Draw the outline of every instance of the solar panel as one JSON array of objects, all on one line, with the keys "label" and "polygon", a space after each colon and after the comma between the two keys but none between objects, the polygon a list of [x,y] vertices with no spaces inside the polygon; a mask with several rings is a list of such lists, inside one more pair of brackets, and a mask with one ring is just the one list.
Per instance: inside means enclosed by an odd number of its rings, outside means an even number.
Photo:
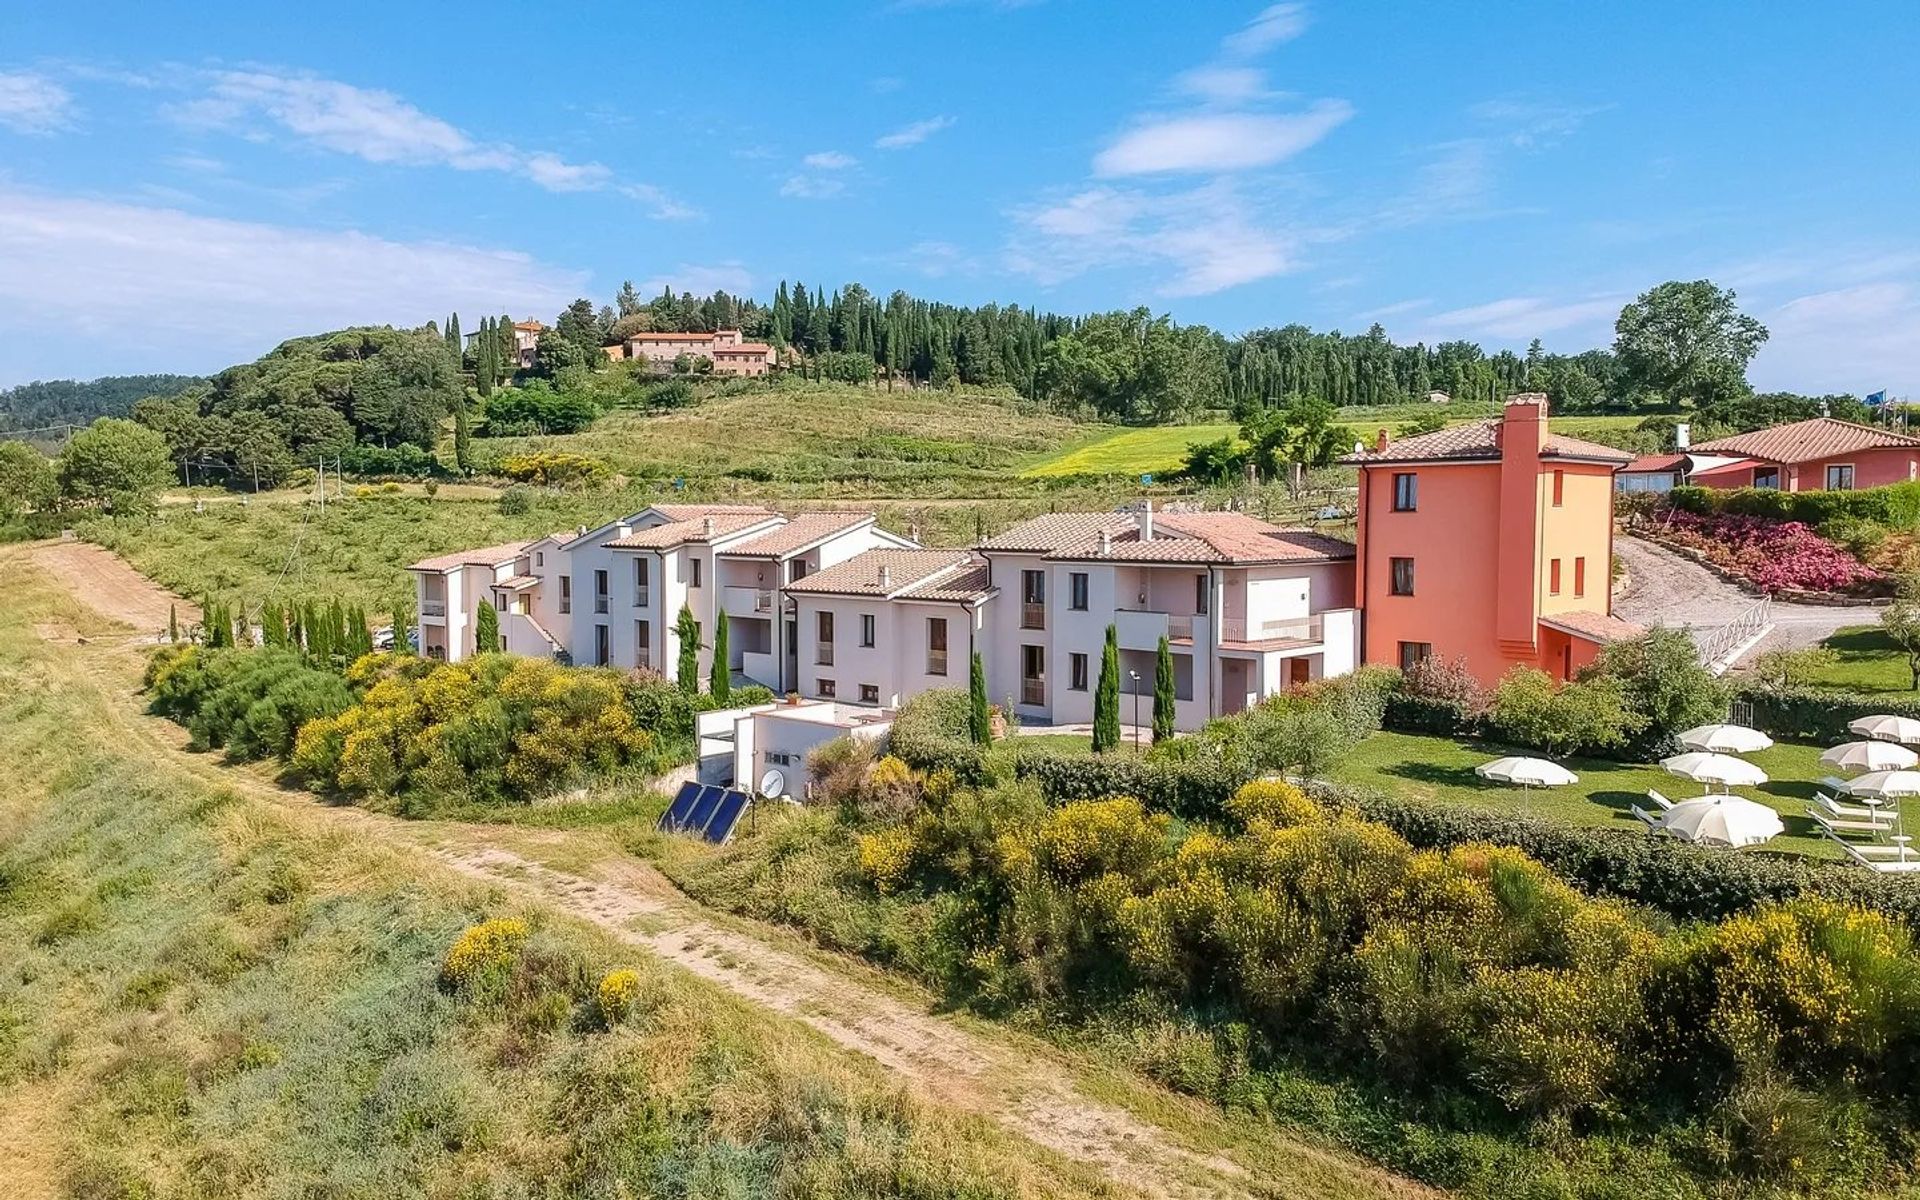
[{"label": "solar panel", "polygon": [[717,845],[726,842],[750,803],[752,798],[744,791],[730,790],[725,792],[721,802],[704,831],[705,839]]},{"label": "solar panel", "polygon": [[702,786],[696,782],[690,781],[683,784],[669,807],[662,815],[657,827],[663,831],[677,831],[685,827],[689,815],[702,790]]},{"label": "solar panel", "polygon": [[726,791],[716,786],[705,786],[701,791],[690,813],[681,828],[687,831],[698,832],[704,830]]}]

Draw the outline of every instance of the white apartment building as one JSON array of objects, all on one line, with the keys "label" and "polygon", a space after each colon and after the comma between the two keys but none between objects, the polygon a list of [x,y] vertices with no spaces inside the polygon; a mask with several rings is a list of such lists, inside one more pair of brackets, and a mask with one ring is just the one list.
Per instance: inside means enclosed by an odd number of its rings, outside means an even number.
[{"label": "white apartment building", "polygon": [[971,654],[982,653],[991,698],[1030,723],[1090,722],[1106,628],[1114,625],[1121,655],[1122,721],[1149,716],[1159,640],[1167,637],[1174,665],[1177,727],[1188,731],[1306,681],[1350,672],[1361,659],[1351,543],[1309,532],[1279,528],[1240,513],[1059,513],[1025,521],[969,550],[928,550],[876,526],[871,513],[814,512],[789,517],[754,506],[662,504],[591,530],[433,558],[415,564],[425,653],[455,660],[473,652],[472,620],[481,597],[500,609],[503,648],[516,653],[565,653],[575,663],[674,672],[680,647],[673,626],[684,604],[701,626],[700,676],[708,678],[717,613],[728,613],[730,669],[781,693],[889,710],[928,688],[966,688]]}]

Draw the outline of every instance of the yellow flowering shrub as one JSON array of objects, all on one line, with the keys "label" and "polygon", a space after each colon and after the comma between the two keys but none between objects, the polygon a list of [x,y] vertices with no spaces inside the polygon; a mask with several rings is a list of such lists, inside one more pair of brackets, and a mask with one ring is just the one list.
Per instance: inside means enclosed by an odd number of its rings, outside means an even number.
[{"label": "yellow flowering shrub", "polygon": [[881,788],[901,788],[910,787],[914,781],[912,769],[902,759],[890,754],[879,758],[868,771],[867,781],[870,786]]},{"label": "yellow flowering shrub", "polygon": [[1280,828],[1314,823],[1326,819],[1325,811],[1298,787],[1282,779],[1257,779],[1242,785],[1227,801],[1227,811],[1243,825],[1250,825],[1256,821],[1263,821]]},{"label": "yellow flowering shrub", "polygon": [[1605,975],[1532,968],[1482,972],[1472,986],[1475,1034],[1464,1041],[1469,1073],[1481,1087],[1516,1111],[1554,1115],[1603,1108],[1616,1093],[1628,1045],[1620,1026],[1631,1023],[1632,1015],[1618,1007],[1637,996],[1637,989],[1604,987]]},{"label": "yellow flowering shrub", "polygon": [[497,989],[504,981],[530,932],[526,922],[516,918],[495,918],[468,928],[450,947],[443,961],[440,976],[442,986],[465,995],[482,995]]},{"label": "yellow flowering shrub", "polygon": [[902,885],[912,867],[916,848],[913,834],[906,828],[892,828],[871,834],[861,835],[856,842],[857,859],[861,872],[882,895],[892,893]]},{"label": "yellow flowering shrub", "polygon": [[1060,882],[1075,882],[1109,872],[1116,872],[1138,880],[1167,857],[1170,820],[1163,814],[1148,814],[1139,800],[1129,797],[1117,797],[1103,800],[1071,802],[1054,811],[1036,830],[1034,854],[1041,869]]},{"label": "yellow flowering shrub", "polygon": [[617,1025],[633,1016],[640,1007],[646,991],[644,981],[637,971],[629,968],[621,968],[608,973],[601,979],[596,990],[596,1004],[603,1023],[609,1026]]}]

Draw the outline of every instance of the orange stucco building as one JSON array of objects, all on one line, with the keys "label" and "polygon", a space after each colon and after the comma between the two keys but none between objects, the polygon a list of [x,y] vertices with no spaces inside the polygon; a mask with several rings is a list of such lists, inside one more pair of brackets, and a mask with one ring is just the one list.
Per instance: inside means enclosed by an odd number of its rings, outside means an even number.
[{"label": "orange stucco building", "polygon": [[1462,658],[1475,676],[1489,686],[1517,665],[1535,666],[1564,681],[1592,662],[1603,645],[1641,630],[1610,615],[1614,474],[1634,457],[1610,447],[1554,434],[1549,429],[1546,396],[1535,393],[1511,397],[1501,417],[1392,441],[1383,429],[1374,445],[1343,460],[1359,468],[1356,596],[1363,611],[1363,660],[1405,668],[1423,657]]}]

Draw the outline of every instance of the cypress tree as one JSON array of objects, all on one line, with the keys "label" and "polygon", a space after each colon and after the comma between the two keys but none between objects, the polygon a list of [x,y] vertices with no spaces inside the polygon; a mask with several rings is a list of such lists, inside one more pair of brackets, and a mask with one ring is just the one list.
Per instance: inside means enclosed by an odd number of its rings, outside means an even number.
[{"label": "cypress tree", "polygon": [[475,627],[476,653],[496,653],[500,648],[497,612],[489,601],[481,600],[476,614]]},{"label": "cypress tree", "polygon": [[170,644],[177,644],[179,640],[179,629],[176,605],[170,604],[168,627],[168,640]]},{"label": "cypress tree", "polygon": [[1094,704],[1092,747],[1095,752],[1105,752],[1118,746],[1120,740],[1119,691],[1120,670],[1116,626],[1111,623],[1107,628]]},{"label": "cypress tree", "polygon": [[498,382],[511,379],[515,368],[515,351],[513,323],[510,315],[503,314],[495,326],[494,349]]},{"label": "cypress tree", "polygon": [[1176,699],[1173,660],[1168,639],[1164,634],[1159,640],[1157,651],[1153,707],[1152,735],[1155,745],[1172,739],[1175,732],[1175,719]]},{"label": "cypress tree", "polygon": [[458,365],[461,361],[463,350],[458,313],[450,313],[446,329],[446,342]]},{"label": "cypress tree", "polygon": [[683,605],[674,627],[679,644],[676,680],[682,692],[689,695],[697,694],[699,688],[697,658],[699,646],[699,626],[688,606]]},{"label": "cypress tree", "polygon": [[971,656],[969,686],[969,730],[973,743],[977,746],[984,747],[990,744],[992,735],[990,707],[988,701],[986,675],[981,654],[975,651]]},{"label": "cypress tree", "polygon": [[393,651],[400,655],[409,655],[413,653],[411,638],[412,604],[410,600],[403,599],[394,606],[393,613]]},{"label": "cypress tree", "polygon": [[264,648],[279,648],[280,638],[275,627],[275,604],[271,601],[262,601],[260,619],[261,632],[260,636],[261,644]]},{"label": "cypress tree", "polygon": [[711,664],[709,690],[716,700],[724,704],[728,700],[730,692],[729,643],[729,621],[727,613],[723,609],[717,614],[713,645],[713,660]]},{"label": "cypress tree", "polygon": [[456,466],[462,475],[471,475],[473,471],[473,464],[471,432],[467,398],[463,393],[455,402],[454,407],[455,431],[454,435]]},{"label": "cypress tree", "polygon": [[497,356],[494,351],[494,345],[490,329],[478,339],[481,347],[476,356],[476,388],[483,400],[491,395],[495,387],[497,368]]}]

